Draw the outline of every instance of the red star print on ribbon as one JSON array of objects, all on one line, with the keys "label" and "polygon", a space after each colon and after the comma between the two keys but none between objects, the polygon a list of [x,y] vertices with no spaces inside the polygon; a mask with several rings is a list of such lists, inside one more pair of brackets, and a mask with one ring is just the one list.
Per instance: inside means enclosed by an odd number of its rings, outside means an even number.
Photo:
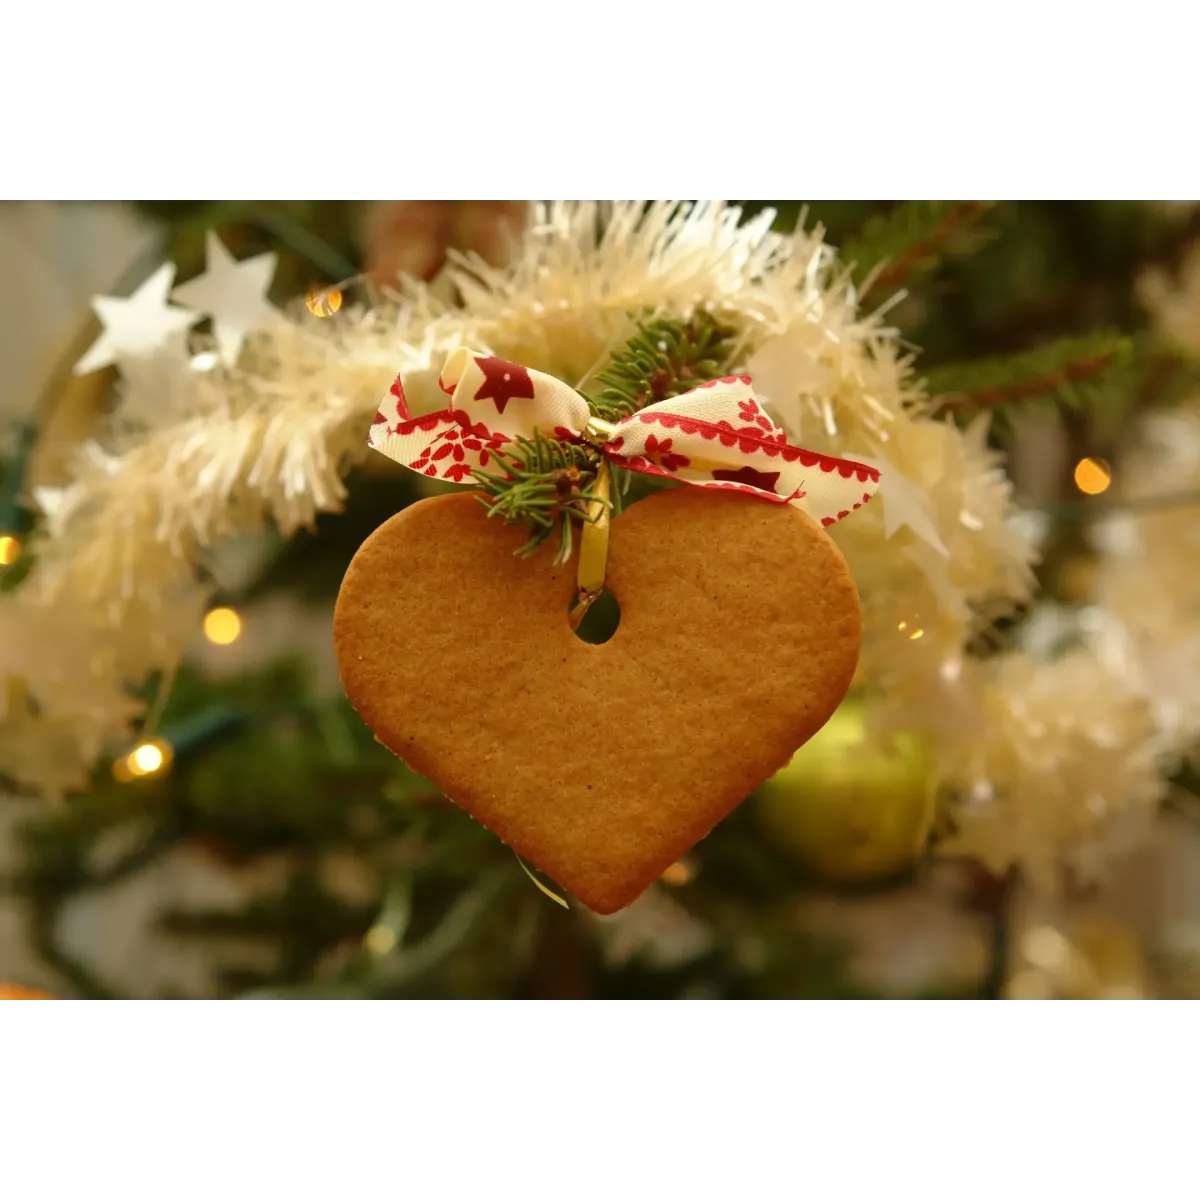
[{"label": "red star print on ribbon", "polygon": [[475,362],[484,377],[484,385],[474,393],[477,400],[489,399],[493,401],[498,412],[502,414],[511,399],[535,399],[535,390],[529,371],[523,367],[493,357],[475,357]]},{"label": "red star print on ribbon", "polygon": [[777,494],[777,484],[780,476],[780,472],[762,472],[748,466],[735,470],[718,470],[713,472],[714,478],[736,483],[743,483],[772,494]]},{"label": "red star print on ribbon", "polygon": [[[800,507],[826,527],[868,504],[879,485],[879,470],[866,464],[824,455],[793,445],[761,408],[747,375],[712,380],[678,397],[652,404],[617,423],[600,451],[613,465],[702,487],[737,491],[765,501]],[[433,477],[469,484],[473,469],[495,469],[494,453],[517,437],[532,438],[537,431],[550,439],[580,441],[592,417],[586,400],[560,379],[490,356],[460,349],[448,359],[438,383],[451,398],[450,408],[412,419],[398,378],[383,401],[367,438],[372,447],[401,464]]]}]

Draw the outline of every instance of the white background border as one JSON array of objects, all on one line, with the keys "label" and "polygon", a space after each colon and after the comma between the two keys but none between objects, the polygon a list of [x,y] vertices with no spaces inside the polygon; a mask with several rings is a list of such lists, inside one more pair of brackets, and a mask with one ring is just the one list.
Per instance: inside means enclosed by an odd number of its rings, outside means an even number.
[{"label": "white background border", "polygon": [[1136,1197],[1157,1200],[1196,1195],[1195,1118],[1189,1099],[1198,1066],[1193,1011],[1180,1001],[1159,1006],[1058,1004],[784,1002],[736,1003],[446,1003],[291,1002],[140,1003],[143,1011],[67,1002],[10,1004],[0,1009],[0,1194],[13,1200],[319,1200],[395,1196],[410,1200],[497,1197],[633,1200],[692,1197],[755,1200],[789,1197],[1050,1198]]},{"label": "white background border", "polygon": [[[998,1199],[1195,1196],[1193,1084],[1198,1059],[1191,1009],[1044,1005],[854,1007],[847,1003],[553,1005],[424,1003],[291,1005],[261,1003],[112,1009],[56,1002],[0,1008],[0,1195],[6,1200],[252,1200],[545,1196],[574,1200],[898,1196]],[[667,196],[1188,198],[1199,180],[1194,39],[1181,6],[891,4],[811,5],[601,3],[590,5],[309,5],[18,5],[5,17],[5,101],[0,191],[5,198],[477,198]]]},{"label": "white background border", "polygon": [[1002,5],[864,0],[842,5],[593,0],[576,4],[334,3],[286,6],[212,0],[179,8],[129,3],[79,5],[44,0],[18,6],[4,19],[5,87],[0,195],[10,199],[331,198],[932,198],[1189,198],[1198,181],[1194,36],[1183,6],[1163,0],[1091,7],[1060,0],[1013,0]]}]

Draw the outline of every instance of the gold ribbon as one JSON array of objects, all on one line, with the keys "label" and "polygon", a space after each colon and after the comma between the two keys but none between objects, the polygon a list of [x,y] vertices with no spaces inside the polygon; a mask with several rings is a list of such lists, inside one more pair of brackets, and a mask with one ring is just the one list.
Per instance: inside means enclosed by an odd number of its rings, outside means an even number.
[{"label": "gold ribbon", "polygon": [[[577,629],[583,618],[603,590],[605,581],[611,514],[611,476],[607,460],[602,457],[593,489],[597,497],[590,502],[581,534],[579,559],[577,573],[577,601],[569,614],[570,627]],[[599,451],[615,436],[616,426],[593,416],[583,432],[583,439]]]}]

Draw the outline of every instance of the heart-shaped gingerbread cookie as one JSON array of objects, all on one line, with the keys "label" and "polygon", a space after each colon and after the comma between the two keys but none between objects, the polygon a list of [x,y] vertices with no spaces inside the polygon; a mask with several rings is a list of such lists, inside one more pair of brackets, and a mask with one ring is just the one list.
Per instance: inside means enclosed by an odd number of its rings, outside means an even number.
[{"label": "heart-shaped gingerbread cookie", "polygon": [[600,646],[581,641],[567,621],[576,586],[574,565],[555,566],[548,548],[525,560],[513,555],[527,533],[490,521],[473,495],[460,494],[421,501],[384,523],[360,548],[345,575],[333,622],[340,676],[349,699],[383,744],[554,881],[597,913],[609,914],[629,904],[822,727],[847,692],[856,667],[861,635],[860,605],[848,568],[829,536],[800,510],[732,493],[679,489],[658,493],[632,506],[612,524],[606,584],[621,607],[616,635]]}]

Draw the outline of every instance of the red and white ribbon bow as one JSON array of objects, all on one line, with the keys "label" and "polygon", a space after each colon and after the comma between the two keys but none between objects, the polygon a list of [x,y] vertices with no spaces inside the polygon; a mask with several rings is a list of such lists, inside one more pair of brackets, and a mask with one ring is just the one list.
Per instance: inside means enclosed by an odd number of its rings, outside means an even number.
[{"label": "red and white ribbon bow", "polygon": [[[827,527],[868,503],[879,486],[879,470],[853,461],[830,457],[788,444],[785,434],[762,411],[747,375],[718,378],[674,398],[649,405],[605,429],[601,453],[614,465],[703,487],[739,491],[773,502],[793,504]],[[449,408],[415,419],[409,413],[399,376],[380,406],[370,432],[368,443],[386,456],[431,478],[470,483],[472,470],[503,467],[493,457],[518,437],[533,438],[534,432],[563,441],[580,441],[593,422],[588,404],[580,394],[558,379],[500,359],[460,349],[448,358],[438,383],[451,398]]]}]

